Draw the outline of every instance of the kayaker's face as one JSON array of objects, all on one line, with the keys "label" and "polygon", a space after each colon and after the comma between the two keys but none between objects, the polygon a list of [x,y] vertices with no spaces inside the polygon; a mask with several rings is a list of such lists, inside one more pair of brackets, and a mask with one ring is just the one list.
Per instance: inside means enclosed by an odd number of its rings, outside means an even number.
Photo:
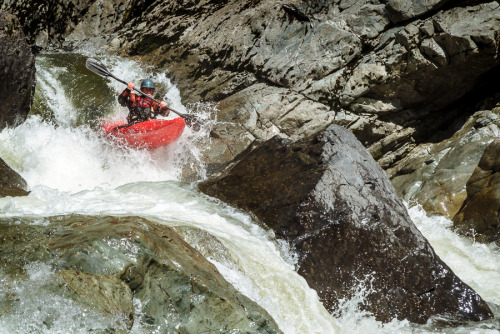
[{"label": "kayaker's face", "polygon": [[142,88],[142,92],[143,92],[148,95],[152,96],[155,90],[152,88]]}]

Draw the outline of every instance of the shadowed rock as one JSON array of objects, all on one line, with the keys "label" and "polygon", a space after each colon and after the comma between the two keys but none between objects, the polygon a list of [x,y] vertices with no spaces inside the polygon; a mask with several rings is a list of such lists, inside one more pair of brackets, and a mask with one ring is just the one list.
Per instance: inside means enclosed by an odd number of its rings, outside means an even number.
[{"label": "shadowed rock", "polygon": [[493,316],[487,304],[468,286],[455,276],[449,267],[439,259],[428,242],[415,227],[384,172],[350,132],[340,126],[331,126],[317,136],[297,142],[292,142],[275,137],[259,146],[218,178],[199,184],[202,191],[255,214],[261,221],[274,230],[277,238],[285,239],[299,255],[298,271],[317,292],[327,309],[333,310],[339,299],[352,297],[354,288],[361,282],[372,288],[367,291],[363,307],[373,313],[378,320],[387,321],[396,318],[424,324],[434,314],[462,320],[483,320]]},{"label": "shadowed rock", "polygon": [[453,219],[454,224],[457,229],[464,234],[469,235],[473,235],[478,240],[488,242],[495,241],[500,244],[500,144],[500,140],[496,140],[489,144],[486,148],[477,167],[467,183],[467,197],[461,209]]},{"label": "shadowed rock", "polygon": [[394,22],[398,22],[406,20],[426,14],[435,10],[443,6],[447,3],[452,2],[449,0],[389,0],[387,3],[387,9],[390,19]]},{"label": "shadowed rock", "polygon": [[21,26],[17,17],[5,12],[0,12],[0,71],[1,75],[0,86],[0,95],[2,99],[0,106],[0,130],[8,126],[14,125],[25,120],[29,112],[33,98],[35,85],[35,57],[27,43]]},{"label": "shadowed rock", "polygon": [[13,196],[24,196],[30,194],[27,190],[27,184],[25,180],[17,173],[13,170],[0,158],[0,197]]}]

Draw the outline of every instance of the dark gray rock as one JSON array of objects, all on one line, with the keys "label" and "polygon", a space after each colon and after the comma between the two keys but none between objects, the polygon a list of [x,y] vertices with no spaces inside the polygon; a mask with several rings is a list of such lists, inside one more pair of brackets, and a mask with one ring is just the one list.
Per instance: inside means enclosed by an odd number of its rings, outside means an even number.
[{"label": "dark gray rock", "polygon": [[27,190],[27,183],[18,173],[13,170],[0,158],[0,197],[13,196],[25,196],[29,194]]},{"label": "dark gray rock", "polygon": [[477,167],[466,184],[467,196],[460,210],[453,219],[454,225],[457,230],[466,235],[473,236],[477,241],[490,242],[495,241],[500,245],[500,140],[497,139],[489,144],[486,148],[481,158]]},{"label": "dark gray rock", "polygon": [[[7,11],[19,17],[22,25],[27,35],[27,39],[30,45],[36,45],[41,48],[45,48],[51,45],[59,47],[66,37],[75,27],[78,22],[89,9],[89,7],[96,1],[90,0],[70,0],[63,2],[24,1],[2,1],[0,9]],[[103,2],[97,2],[102,5]],[[119,11],[118,7],[115,11]]]},{"label": "dark gray rock", "polygon": [[21,26],[17,17],[5,12],[0,12],[0,70],[1,78],[0,85],[0,95],[2,99],[0,106],[0,130],[7,126],[11,126],[24,121],[29,113],[33,99],[35,84],[35,57],[27,43]]},{"label": "dark gray rock", "polygon": [[407,319],[413,322],[424,323],[433,315],[441,315],[462,320],[483,320],[493,316],[487,304],[468,286],[455,276],[449,267],[439,259],[427,241],[415,227],[384,172],[352,134],[344,128],[332,125],[315,137],[292,143],[277,136],[259,146],[219,177],[200,184],[200,189],[209,195],[217,197],[231,204],[250,211],[275,232],[277,238],[285,239],[299,255],[298,271],[317,292],[327,309],[334,310],[339,299],[352,297],[354,287],[361,282],[370,287],[363,306],[384,322],[394,318]]}]

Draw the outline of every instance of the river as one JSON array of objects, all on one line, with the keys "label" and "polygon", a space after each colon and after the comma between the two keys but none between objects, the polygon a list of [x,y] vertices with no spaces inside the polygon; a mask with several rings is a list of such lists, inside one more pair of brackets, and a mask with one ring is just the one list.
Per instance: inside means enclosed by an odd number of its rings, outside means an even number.
[{"label": "river", "polygon": [[[236,265],[211,252],[208,258],[230,283],[269,312],[284,333],[462,333],[499,333],[500,277],[500,250],[497,246],[480,244],[460,237],[449,229],[451,222],[441,217],[427,217],[419,206],[408,209],[411,217],[442,259],[452,268],[459,277],[472,287],[490,304],[498,318],[487,322],[444,326],[438,320],[422,326],[398,320],[384,325],[357,307],[363,299],[365,287],[354,287],[358,292],[352,300],[344,301],[336,314],[329,314],[318,300],[318,296],[294,270],[294,254],[253,221],[249,215],[199,193],[194,182],[182,182],[183,171],[190,170],[199,181],[207,176],[200,153],[204,145],[211,145],[207,129],[197,132],[187,128],[179,141],[166,148],[150,151],[125,148],[111,142],[98,132],[101,119],[123,119],[127,113],[115,102],[124,85],[110,79],[103,79],[85,69],[85,58],[96,54],[76,54],[42,54],[37,57],[37,87],[32,111],[27,121],[16,127],[4,129],[0,134],[0,156],[28,182],[31,192],[27,197],[0,198],[0,218],[12,220],[27,217],[43,225],[43,218],[65,214],[139,216],[173,227],[196,227],[217,238],[237,258]],[[78,307],[36,292],[41,280],[50,273],[50,266],[38,264],[28,268],[30,280],[11,283],[8,277],[0,271],[0,298],[15,292],[20,300],[17,307],[6,313],[0,313],[0,333],[92,333],[102,320],[96,315],[81,313]],[[119,78],[137,83],[147,76],[153,77],[162,98],[168,101],[174,109],[184,113],[196,113],[200,118],[213,119],[213,106],[209,104],[182,106],[179,92],[164,73],[154,73],[134,61],[102,54],[98,58]],[[130,333],[146,333],[140,324],[135,324]],[[190,244],[202,252],[194,240],[187,240]],[[51,322],[50,328],[46,326],[48,317]]]}]

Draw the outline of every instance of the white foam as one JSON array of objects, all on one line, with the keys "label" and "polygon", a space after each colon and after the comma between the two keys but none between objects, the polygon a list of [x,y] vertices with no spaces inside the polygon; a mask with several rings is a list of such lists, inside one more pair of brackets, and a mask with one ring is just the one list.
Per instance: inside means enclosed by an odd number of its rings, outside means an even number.
[{"label": "white foam", "polygon": [[409,209],[409,213],[412,219],[419,229],[431,244],[438,255],[454,272],[458,276],[488,301],[496,304],[500,304],[500,249],[495,243],[487,244],[483,244],[457,234],[451,230],[453,223],[447,218],[440,216],[428,216],[421,206],[415,206]]}]

